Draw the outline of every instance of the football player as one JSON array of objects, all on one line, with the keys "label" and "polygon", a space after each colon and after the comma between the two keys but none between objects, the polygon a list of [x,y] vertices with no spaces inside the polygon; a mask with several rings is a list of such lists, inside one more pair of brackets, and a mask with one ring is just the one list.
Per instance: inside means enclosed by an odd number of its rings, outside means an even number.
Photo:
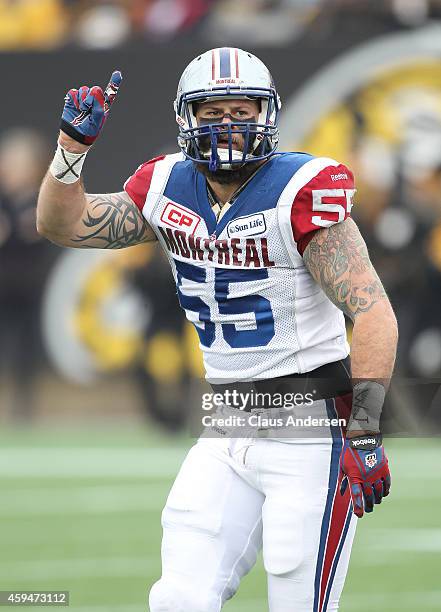
[{"label": "football player", "polygon": [[[243,433],[219,426],[208,427],[186,457],[163,510],[162,577],[153,585],[149,597],[150,612],[218,612],[235,593],[242,577],[250,570],[261,547],[268,579],[268,599],[270,612],[320,612],[337,609],[347,569],[357,518],[369,512],[389,494],[390,476],[379,424],[386,388],[393,369],[397,340],[397,322],[382,285],[370,262],[366,246],[350,214],[355,192],[353,175],[347,166],[332,159],[301,153],[277,153],[280,99],[268,69],[256,56],[237,48],[220,48],[201,54],[188,65],[179,82],[175,106],[180,153],[158,157],[140,165],[118,194],[86,194],[80,178],[85,158],[105,123],[122,81],[121,72],[114,72],[104,92],[99,86],[71,89],[66,96],[56,154],[42,185],[37,210],[38,232],[60,245],[85,248],[121,248],[156,239],[165,251],[173,271],[180,304],[198,332],[208,381],[221,392],[246,382],[258,389],[293,389],[292,384],[311,390],[312,404],[304,407],[316,417],[328,417],[326,435],[285,435],[264,425]],[[353,320],[351,370],[344,315]],[[223,404],[222,414],[243,414],[256,408]],[[346,412],[348,392],[353,400],[347,412],[347,427],[335,426],[337,417]],[[273,405],[257,410],[270,416],[284,412]]]}]

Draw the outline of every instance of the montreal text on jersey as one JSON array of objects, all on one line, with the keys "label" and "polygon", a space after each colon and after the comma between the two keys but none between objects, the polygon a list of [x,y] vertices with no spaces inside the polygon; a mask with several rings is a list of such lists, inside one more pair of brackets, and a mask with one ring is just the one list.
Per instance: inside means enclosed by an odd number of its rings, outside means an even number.
[{"label": "montreal text on jersey", "polygon": [[159,227],[160,232],[170,252],[181,257],[198,261],[207,261],[222,265],[231,265],[239,267],[273,267],[276,263],[269,259],[267,238],[242,238],[222,239],[195,237],[182,230],[175,230]]}]

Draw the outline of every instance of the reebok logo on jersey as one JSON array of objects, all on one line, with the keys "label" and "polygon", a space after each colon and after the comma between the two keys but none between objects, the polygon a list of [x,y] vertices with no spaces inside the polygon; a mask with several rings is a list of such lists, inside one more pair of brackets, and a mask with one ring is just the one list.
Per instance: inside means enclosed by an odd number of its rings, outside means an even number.
[{"label": "reebok logo on jersey", "polygon": [[163,211],[161,217],[161,221],[166,225],[186,230],[189,234],[193,234],[202,218],[192,211],[184,207],[173,202],[169,201]]},{"label": "reebok logo on jersey", "polygon": [[229,238],[253,236],[261,234],[266,231],[266,223],[264,213],[257,213],[252,215],[244,217],[239,217],[230,222],[227,226],[227,234]]},{"label": "reebok logo on jersey", "polygon": [[338,174],[331,174],[331,180],[333,181],[344,180],[348,180],[349,178],[347,174],[345,173],[340,173]]}]

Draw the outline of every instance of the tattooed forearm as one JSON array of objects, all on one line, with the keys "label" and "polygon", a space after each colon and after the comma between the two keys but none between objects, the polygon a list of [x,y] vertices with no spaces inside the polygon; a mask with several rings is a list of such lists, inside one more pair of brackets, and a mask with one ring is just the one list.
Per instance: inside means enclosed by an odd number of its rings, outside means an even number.
[{"label": "tattooed forearm", "polygon": [[331,301],[336,305],[348,316],[353,319],[357,314],[367,311],[377,302],[386,298],[384,289],[370,261],[365,243],[356,225],[350,218],[343,222],[317,232],[311,240],[306,249],[303,256],[305,264],[311,274],[325,292]]},{"label": "tattooed forearm", "polygon": [[87,195],[88,204],[78,232],[72,240],[76,247],[119,249],[154,240],[155,236],[138,209],[125,192],[108,194]]}]

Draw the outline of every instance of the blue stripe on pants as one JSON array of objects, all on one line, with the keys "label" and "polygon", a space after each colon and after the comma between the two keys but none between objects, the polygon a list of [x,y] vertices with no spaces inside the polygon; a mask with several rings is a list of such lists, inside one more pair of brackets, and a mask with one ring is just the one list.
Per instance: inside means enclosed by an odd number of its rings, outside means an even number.
[{"label": "blue stripe on pants", "polygon": [[334,578],[340,557],[346,538],[349,528],[352,516],[352,506],[353,505],[349,504],[348,513],[347,515],[343,532],[332,566],[323,604],[323,610],[326,610]]},{"label": "blue stripe on pants", "polygon": [[[327,536],[329,528],[329,524],[331,516],[333,500],[338,478],[339,462],[342,446],[341,432],[339,427],[331,426],[332,444],[330,470],[328,484],[328,491],[322,523],[319,548],[314,586],[314,601],[313,612],[319,612],[320,594],[320,581],[326,547]],[[334,405],[334,401],[332,399],[325,400],[328,417],[330,419],[338,418]]]}]

